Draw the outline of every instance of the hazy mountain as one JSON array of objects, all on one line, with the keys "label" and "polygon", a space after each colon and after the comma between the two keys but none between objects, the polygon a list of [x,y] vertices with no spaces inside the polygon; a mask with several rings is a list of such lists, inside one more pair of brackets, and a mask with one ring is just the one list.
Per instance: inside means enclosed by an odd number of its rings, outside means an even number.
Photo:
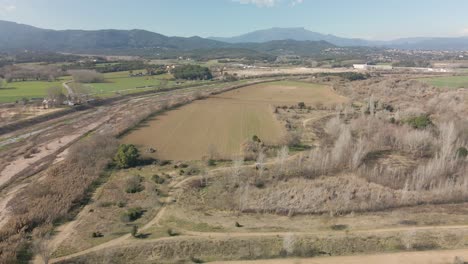
[{"label": "hazy mountain", "polygon": [[212,37],[209,39],[231,43],[243,43],[247,42],[256,43],[261,43],[269,41],[289,39],[299,41],[326,41],[335,45],[344,47],[357,46],[383,47],[405,49],[438,50],[468,50],[468,37],[439,38],[433,37],[426,37],[404,38],[388,41],[374,41],[356,38],[346,38],[318,33],[307,30],[303,28],[270,28],[272,29],[260,30],[237,36],[228,38]]},{"label": "hazy mountain", "polygon": [[403,38],[387,42],[384,45],[389,47],[403,49],[409,49],[414,50],[418,49],[423,50],[454,50],[452,51],[460,50],[464,51],[468,50],[468,37],[437,37],[433,38],[423,37],[417,38]]},{"label": "hazy mountain", "polygon": [[335,45],[340,46],[368,46],[372,44],[372,42],[365,40],[361,39],[347,38],[338,37],[333,35],[328,35],[310,31],[304,28],[270,28],[272,29],[260,30],[256,31],[245,34],[238,36],[228,38],[216,37],[210,37],[210,39],[220,41],[231,43],[244,43],[248,42],[255,43],[261,43],[270,41],[292,39],[290,40],[303,41],[326,41]]}]

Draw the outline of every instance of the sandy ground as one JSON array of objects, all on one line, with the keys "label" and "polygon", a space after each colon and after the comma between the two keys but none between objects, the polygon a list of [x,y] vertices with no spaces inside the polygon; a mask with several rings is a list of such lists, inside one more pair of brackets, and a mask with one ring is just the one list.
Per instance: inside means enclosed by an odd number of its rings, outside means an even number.
[{"label": "sandy ground", "polygon": [[142,125],[124,137],[123,142],[138,145],[144,153],[147,148],[157,149],[155,154],[145,154],[159,159],[180,160],[195,160],[210,157],[213,152],[215,158],[229,158],[240,153],[241,144],[254,135],[259,136],[266,144],[281,144],[285,129],[273,114],[273,106],[280,105],[295,105],[299,102],[304,102],[309,105],[319,103],[327,104],[344,102],[346,99],[333,92],[329,87],[312,84],[308,84],[293,82],[278,82],[280,83],[263,84],[247,87],[231,91],[196,102],[156,117]]},{"label": "sandy ground", "polygon": [[435,251],[413,252],[394,253],[371,255],[347,256],[337,257],[325,257],[301,259],[286,259],[264,260],[249,261],[213,262],[218,264],[222,263],[231,264],[371,264],[375,263],[382,264],[453,264],[456,256],[462,257],[464,260],[468,260],[468,249],[462,249],[458,250]]},{"label": "sandy ground", "polygon": [[17,159],[13,161],[0,172],[0,187],[6,183],[13,177],[19,173],[33,164],[48,156],[56,153],[59,149],[72,143],[83,135],[89,131],[94,129],[107,120],[110,117],[106,117],[99,119],[95,122],[83,127],[76,129],[74,134],[63,136],[63,137],[46,142],[37,146],[38,153],[34,154],[30,157],[26,158],[22,156],[17,157]]}]

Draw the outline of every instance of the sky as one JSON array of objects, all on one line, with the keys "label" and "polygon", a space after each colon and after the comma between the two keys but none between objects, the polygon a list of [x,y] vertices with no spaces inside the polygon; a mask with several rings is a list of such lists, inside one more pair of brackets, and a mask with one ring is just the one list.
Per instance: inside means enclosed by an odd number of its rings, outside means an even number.
[{"label": "sky", "polygon": [[468,36],[468,0],[312,0],[130,0],[0,0],[0,19],[51,29],[143,29],[171,36],[213,36],[222,37],[233,36],[256,30],[277,27],[302,27],[317,32],[347,37],[353,37],[377,40],[386,40],[404,37],[429,36]]}]

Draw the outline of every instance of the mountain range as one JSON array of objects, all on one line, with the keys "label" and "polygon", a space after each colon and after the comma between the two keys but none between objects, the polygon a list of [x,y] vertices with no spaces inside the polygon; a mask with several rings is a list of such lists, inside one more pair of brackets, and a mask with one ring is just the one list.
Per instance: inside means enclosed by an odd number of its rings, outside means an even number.
[{"label": "mountain range", "polygon": [[425,37],[403,38],[387,41],[377,41],[354,38],[347,38],[339,37],[334,35],[317,33],[303,28],[272,28],[270,29],[260,30],[237,36],[225,38],[221,37],[210,37],[209,39],[230,43],[243,43],[247,42],[260,43],[275,40],[281,40],[288,39],[300,41],[326,41],[337,46],[345,47],[356,46],[379,47],[418,50],[468,50],[468,37]]},{"label": "mountain range", "polygon": [[147,55],[163,57],[167,56],[171,57],[184,55],[193,56],[202,54],[206,57],[227,57],[231,55],[264,58],[281,55],[314,56],[329,48],[342,47],[385,47],[405,49],[458,50],[468,50],[468,38],[410,38],[391,41],[372,41],[354,38],[345,38],[313,32],[302,28],[278,28],[256,31],[232,38],[202,38],[197,36],[191,37],[170,37],[149,31],[136,29],[132,30],[52,30],[39,28],[7,21],[0,21],[0,52],[15,52],[27,50],[90,54],[129,55]]}]

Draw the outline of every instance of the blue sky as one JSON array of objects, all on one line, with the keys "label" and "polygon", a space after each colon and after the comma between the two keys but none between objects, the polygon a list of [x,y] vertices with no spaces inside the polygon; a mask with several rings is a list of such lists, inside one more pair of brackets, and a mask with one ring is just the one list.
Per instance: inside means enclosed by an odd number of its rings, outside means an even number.
[{"label": "blue sky", "polygon": [[455,36],[468,35],[468,0],[462,0],[302,0],[131,0],[0,0],[0,20],[6,20],[33,25],[39,27],[55,29],[101,29],[106,28],[129,29],[137,28],[144,29],[172,36],[232,36],[255,30],[276,27],[304,27],[310,30],[347,37],[357,37],[373,39],[388,39],[413,36]]}]

